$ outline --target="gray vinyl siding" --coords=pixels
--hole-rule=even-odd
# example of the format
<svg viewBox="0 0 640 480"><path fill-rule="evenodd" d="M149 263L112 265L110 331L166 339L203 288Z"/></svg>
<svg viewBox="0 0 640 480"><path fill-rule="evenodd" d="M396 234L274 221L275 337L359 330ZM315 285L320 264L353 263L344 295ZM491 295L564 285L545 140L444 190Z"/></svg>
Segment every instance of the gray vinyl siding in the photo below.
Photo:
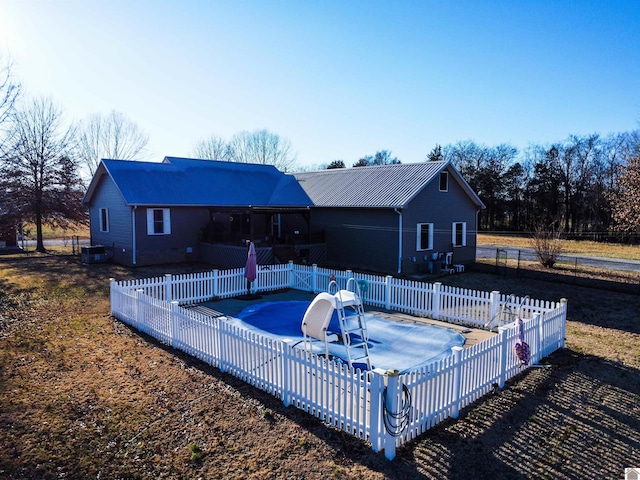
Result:
<svg viewBox="0 0 640 480"><path fill-rule="evenodd" d="M403 273L412 273L416 271L425 271L428 265L429 257L432 253L453 252L453 263L471 263L475 261L475 255L477 224L477 207L454 179L453 175L449 175L449 186L448 191L439 191L439 181L434 181L429 184L412 200L407 208L403 209ZM434 223L433 250L417 251L417 227L419 223ZM452 240L452 222L466 222L466 247L453 247Z"/></svg>
<svg viewBox="0 0 640 480"><path fill-rule="evenodd" d="M103 245L113 251L113 260L119 263L130 264L131 260L132 237L131 210L125 203L123 198L111 178L104 174L89 207L91 244L96 245ZM100 232L100 208L107 208L109 212L109 232Z"/></svg>
<svg viewBox="0 0 640 480"><path fill-rule="evenodd" d="M139 206L136 210L136 235L137 239L136 252L136 265L147 265L190 261L198 259L200 235L201 228L207 225L209 218L208 208L198 207L169 207L171 233L163 235L151 235L147 234L147 207ZM162 206L148 208L163 208Z"/></svg>
<svg viewBox="0 0 640 480"><path fill-rule="evenodd" d="M398 215L391 209L380 209L314 208L312 212L312 226L315 231L323 230L325 235L327 264L334 267L355 269L362 271L372 271L390 273L396 273L398 261Z"/></svg>

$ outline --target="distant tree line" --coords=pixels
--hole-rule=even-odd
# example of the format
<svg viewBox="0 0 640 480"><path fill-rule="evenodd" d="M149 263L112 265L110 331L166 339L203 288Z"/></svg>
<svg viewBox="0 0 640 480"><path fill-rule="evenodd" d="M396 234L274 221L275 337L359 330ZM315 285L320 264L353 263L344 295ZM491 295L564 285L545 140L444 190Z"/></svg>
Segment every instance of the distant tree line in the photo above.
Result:
<svg viewBox="0 0 640 480"><path fill-rule="evenodd" d="M479 228L483 230L534 231L541 226L557 225L568 236L597 239L604 238L611 229L629 233L640 231L640 159L640 130L602 137L598 135L572 135L564 141L547 146L533 145L521 152L507 143L491 147L479 145L472 141L465 141L442 147L437 145L427 156L426 161L448 160L456 167L487 207L479 213Z"/></svg>
<svg viewBox="0 0 640 480"><path fill-rule="evenodd" d="M392 155L391 151L387 150L381 150L372 155L366 155L359 158L356 162L352 164L352 167L375 166L386 165L401 164L401 161L396 157ZM339 159L331 162L326 168L327 169L347 168L344 160Z"/></svg>

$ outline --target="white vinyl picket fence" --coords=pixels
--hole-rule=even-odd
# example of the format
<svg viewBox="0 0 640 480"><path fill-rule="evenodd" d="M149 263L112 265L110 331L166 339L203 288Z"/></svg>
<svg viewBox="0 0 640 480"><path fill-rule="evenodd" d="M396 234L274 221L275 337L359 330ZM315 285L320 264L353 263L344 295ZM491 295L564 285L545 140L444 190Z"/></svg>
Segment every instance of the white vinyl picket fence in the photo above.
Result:
<svg viewBox="0 0 640 480"><path fill-rule="evenodd" d="M517 332L513 323L500 327L497 335L469 348L454 347L453 355L405 374L378 370L360 371L293 346L229 324L224 316L212 317L181 306L246 294L246 282L243 268L118 282L111 280L111 312L113 316L139 330L239 378L246 382L283 400L285 405L293 405L348 433L370 442L374 451L384 450L386 458L393 459L397 447L414 438L448 417L456 418L460 410L524 370L513 349ZM531 348L531 359L534 364L565 344L566 302L545 302L505 295L495 292L490 293L386 277L290 264L260 267L257 280L252 285L252 292L264 292L289 288L313 292L326 291L331 280L335 279L342 288L351 276L358 280L366 304L458 324L482 328L506 308L517 309L524 320L525 339Z"/></svg>

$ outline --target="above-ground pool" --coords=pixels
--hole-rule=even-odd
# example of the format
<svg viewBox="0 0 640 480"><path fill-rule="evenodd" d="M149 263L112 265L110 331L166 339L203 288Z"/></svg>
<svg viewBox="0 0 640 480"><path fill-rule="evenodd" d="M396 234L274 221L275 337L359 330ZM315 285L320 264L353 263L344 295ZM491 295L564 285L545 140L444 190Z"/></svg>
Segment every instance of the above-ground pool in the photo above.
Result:
<svg viewBox="0 0 640 480"><path fill-rule="evenodd" d="M395 322L367 313L366 318L369 339L368 344L372 368L381 368L385 370L397 370L402 373L450 355L454 346L462 346L466 340L463 336L451 330L433 325ZM276 301L252 305L244 309L234 317L229 317L229 322L261 333L272 338L292 340L297 348L304 348L301 327L302 319L310 303L306 301ZM346 350L341 342L329 343L329 354L342 359L346 362ZM340 333L340 329L336 311L329 326L329 332ZM325 343L314 339L313 351L320 354L325 352Z"/></svg>

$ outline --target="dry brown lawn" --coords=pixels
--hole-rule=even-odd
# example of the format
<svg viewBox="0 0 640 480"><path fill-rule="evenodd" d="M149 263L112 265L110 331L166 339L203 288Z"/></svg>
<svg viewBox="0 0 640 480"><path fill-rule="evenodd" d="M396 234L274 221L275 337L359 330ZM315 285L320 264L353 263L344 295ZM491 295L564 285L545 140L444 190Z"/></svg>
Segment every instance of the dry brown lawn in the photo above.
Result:
<svg viewBox="0 0 640 480"><path fill-rule="evenodd" d="M640 466L640 295L618 293L569 284L472 272L440 278L445 283L553 300L569 299L567 347L544 360L548 367L529 370L502 389L463 411L458 419L446 421L399 450L393 462L371 451L370 445L328 427L316 419L236 379L133 330L109 316L108 279L142 277L184 271L187 267L129 270L112 265L82 265L76 257L62 255L0 256L0 478L202 479L217 478L348 478L352 479L413 478L623 478L625 467Z"/></svg>

